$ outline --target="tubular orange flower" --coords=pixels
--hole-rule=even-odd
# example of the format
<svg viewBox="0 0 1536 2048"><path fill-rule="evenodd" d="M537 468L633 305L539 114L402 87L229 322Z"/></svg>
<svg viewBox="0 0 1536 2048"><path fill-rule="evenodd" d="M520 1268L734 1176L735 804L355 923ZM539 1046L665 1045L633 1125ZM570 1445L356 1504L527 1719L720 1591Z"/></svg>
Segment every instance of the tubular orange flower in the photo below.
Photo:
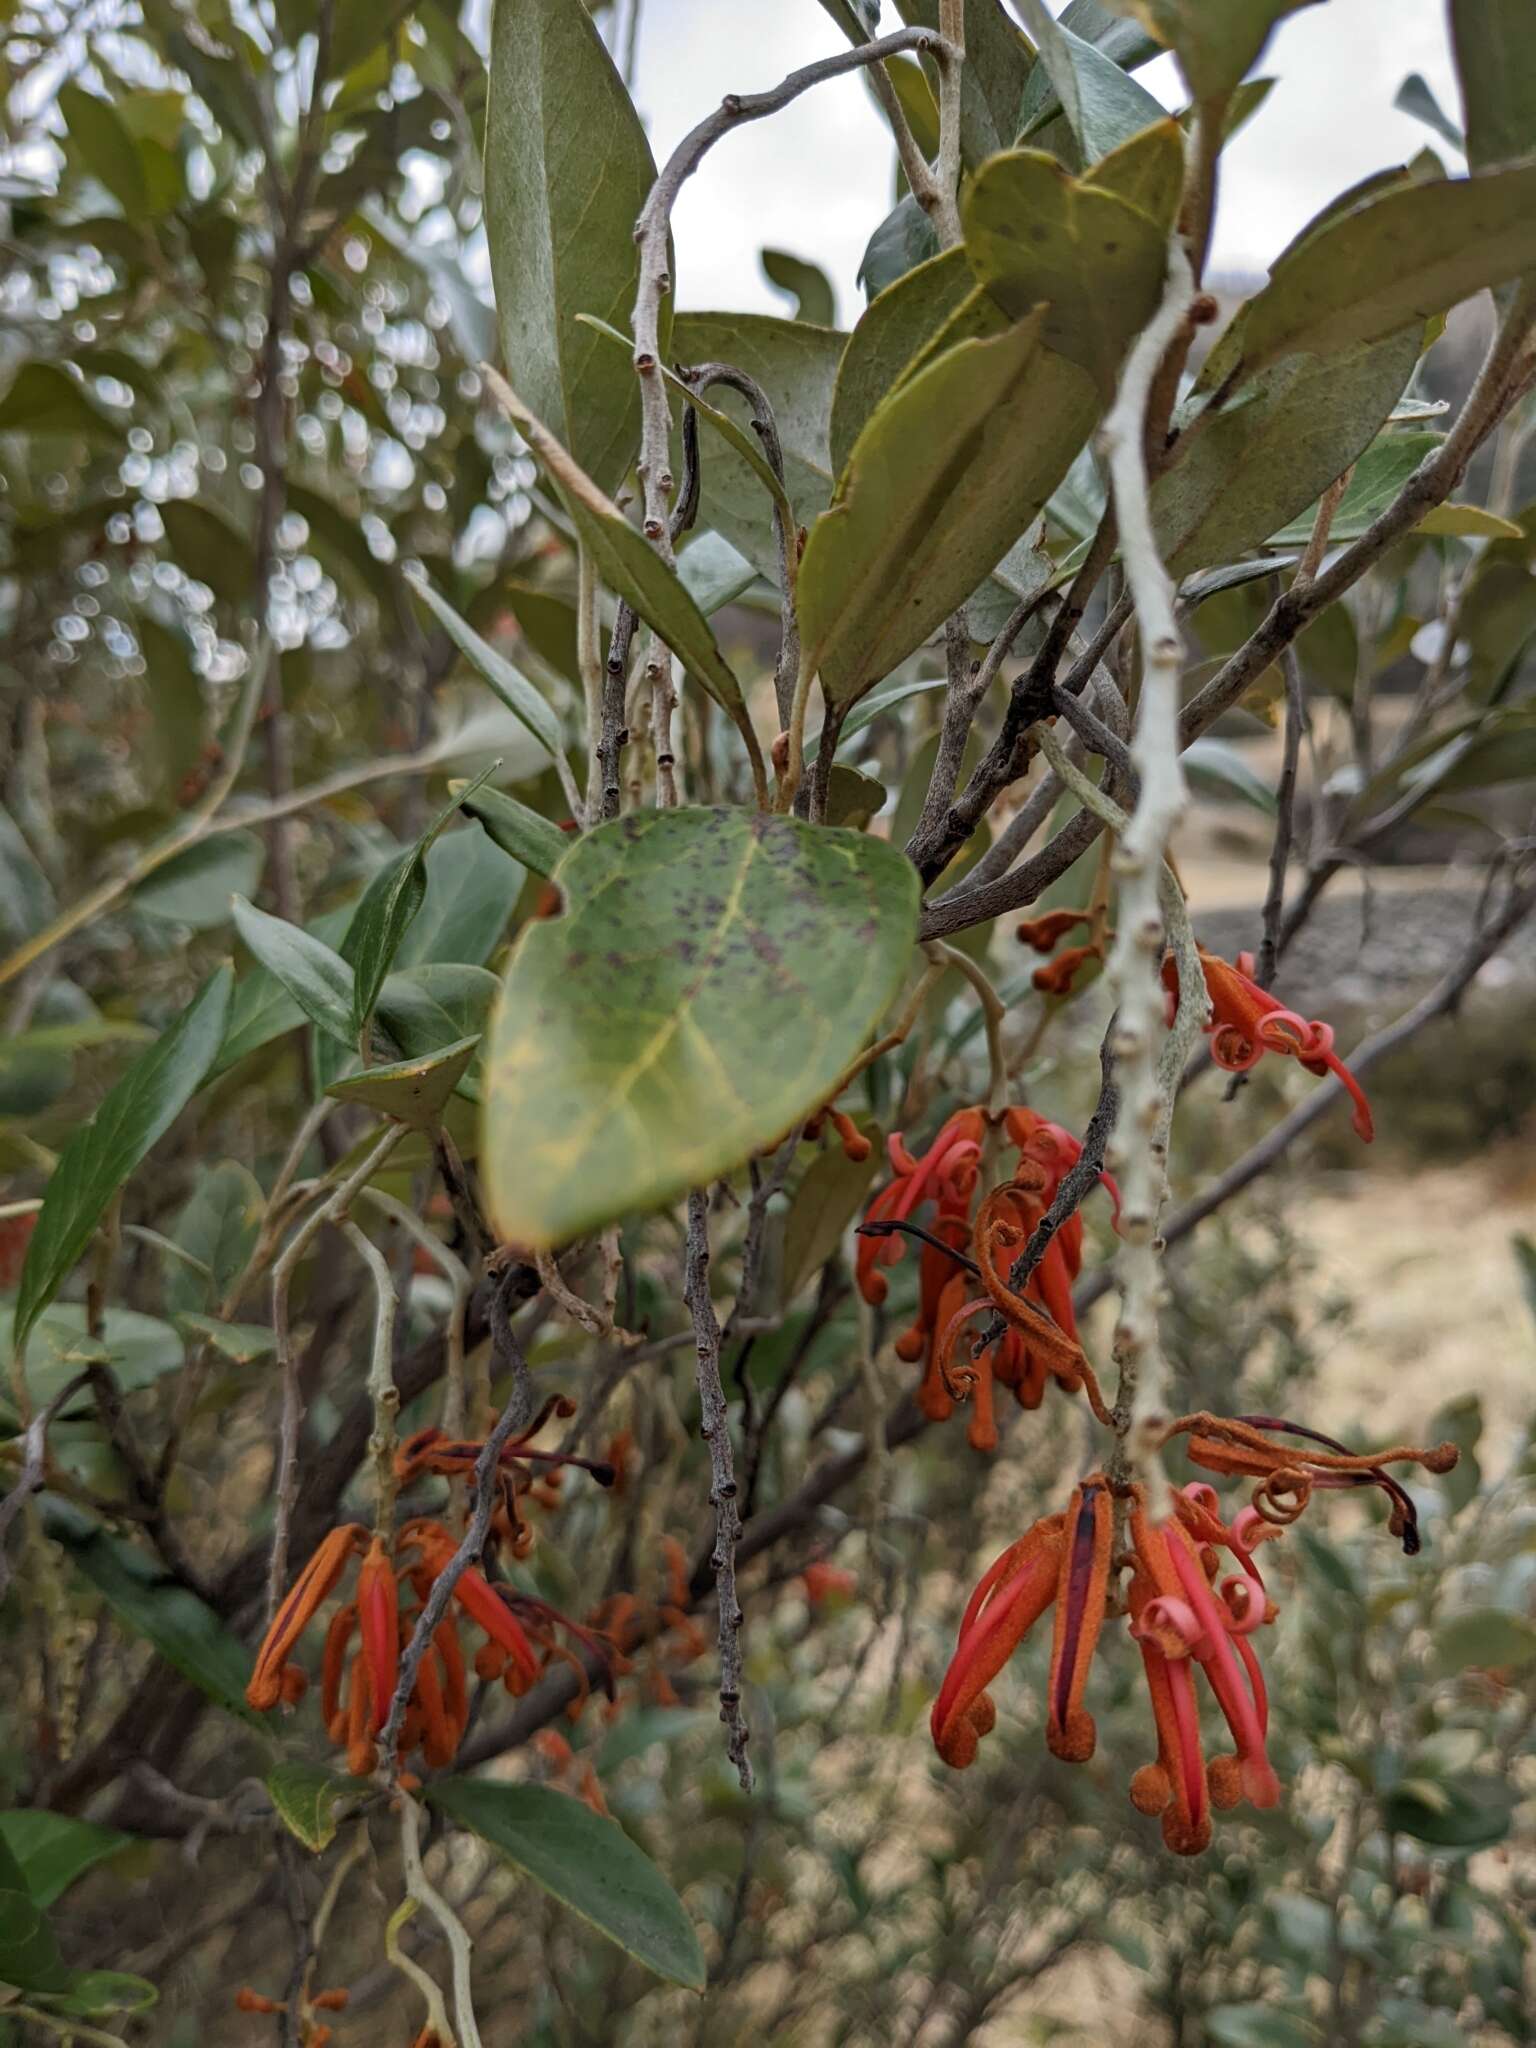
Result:
<svg viewBox="0 0 1536 2048"><path fill-rule="evenodd" d="M399 1663L399 1616L397 1583L380 1538L374 1537L359 1571L357 1618L368 1669L374 1716L371 1731L376 1734L383 1724L395 1689Z"/></svg>
<svg viewBox="0 0 1536 2048"><path fill-rule="evenodd" d="M1021 1407L1038 1407L1048 1375L1073 1392L1093 1378L1078 1343L1070 1289L1082 1265L1082 1220L1074 1214L1057 1232L1021 1293L1014 1292L1001 1268L1001 1253L1020 1251L1082 1153L1075 1136L1026 1107L1013 1106L994 1119L981 1109L962 1110L947 1120L926 1155L914 1160L897 1134L888 1142L896 1177L872 1201L860 1234L858 1281L865 1298L875 1305L884 1300L888 1285L879 1267L902 1258L906 1233L921 1237L917 1320L894 1341L898 1357L925 1365L916 1400L933 1422L948 1418L957 1398L974 1397L967 1435L975 1448L990 1452L999 1441L993 1404L994 1379L1012 1387ZM989 1127L1000 1123L1003 1138L1019 1155L1014 1178L989 1194L972 1220L980 1158ZM974 1316L995 1311L991 1332L960 1362L954 1355ZM921 1229L907 1220L930 1199L937 1211ZM1117 1206L1118 1192L1108 1175L1099 1175Z"/></svg>
<svg viewBox="0 0 1536 2048"><path fill-rule="evenodd" d="M1369 1102L1354 1075L1333 1050L1334 1032L1326 1023L1305 1020L1252 980L1255 960L1250 952L1239 953L1235 965L1200 948L1200 957L1212 1010L1208 1028L1212 1059L1229 1072L1249 1071L1267 1051L1294 1057L1307 1071L1320 1076L1332 1072L1354 1102L1352 1126L1363 1141L1370 1142L1375 1132ZM1171 953L1164 960L1162 972L1171 1007L1177 1003L1179 984L1177 962Z"/></svg>
<svg viewBox="0 0 1536 2048"><path fill-rule="evenodd" d="M277 1706L283 1695L283 1671L288 1657L319 1608L334 1589L352 1555L366 1543L367 1535L360 1525L347 1524L328 1533L278 1607L258 1652L255 1667L245 1692L249 1704L258 1711L268 1711Z"/></svg>
<svg viewBox="0 0 1536 2048"><path fill-rule="evenodd" d="M1131 1507L1130 1631L1141 1651L1158 1739L1158 1760L1135 1773L1130 1796L1140 1811L1162 1816L1165 1841L1179 1853L1197 1853L1210 1840L1210 1812L1245 1799L1261 1809L1278 1803L1280 1789L1266 1754L1267 1696L1248 1635L1275 1615L1250 1551L1259 1539L1278 1533L1247 1509L1229 1529L1218 1517L1213 1489L1199 1484L1174 1493L1172 1514L1159 1523L1149 1517L1139 1485L1122 1489ZM1114 1504L1107 1477L1096 1473L1077 1486L1063 1514L1042 1519L983 1575L961 1621L957 1648L930 1717L934 1742L945 1762L964 1769L996 1718L986 1689L1047 1607L1056 1604L1046 1703L1046 1744L1062 1760L1084 1762L1094 1754L1097 1730L1082 1701L1104 1619L1118 1609L1112 1595ZM1235 1754L1204 1761L1191 1664L1199 1663L1234 1736ZM1220 1551L1229 1551L1238 1569L1216 1586Z"/></svg>

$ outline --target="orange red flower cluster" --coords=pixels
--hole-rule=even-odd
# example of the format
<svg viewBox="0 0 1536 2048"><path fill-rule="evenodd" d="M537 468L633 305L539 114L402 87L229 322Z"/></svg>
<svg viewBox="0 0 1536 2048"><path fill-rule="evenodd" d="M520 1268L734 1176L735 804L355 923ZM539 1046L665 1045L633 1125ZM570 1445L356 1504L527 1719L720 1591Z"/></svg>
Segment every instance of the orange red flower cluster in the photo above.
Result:
<svg viewBox="0 0 1536 2048"><path fill-rule="evenodd" d="M1211 1814L1246 1802L1259 1810L1277 1805L1280 1787L1267 1755L1268 1699L1252 1636L1277 1615L1253 1552L1299 1512L1314 1485L1380 1485L1393 1497L1392 1526L1409 1550L1417 1547L1408 1497L1383 1467L1405 1461L1442 1473L1457 1462L1454 1444L1422 1450L1402 1445L1358 1457L1343 1450L1290 1452L1269 1441L1276 1431L1327 1444L1313 1432L1270 1418L1220 1418L1201 1413L1174 1422L1169 1433L1187 1433L1190 1456L1214 1469L1261 1478L1254 1501L1226 1524L1214 1488L1200 1481L1172 1491L1170 1513L1155 1518L1142 1485L1094 1474L1075 1487L1064 1512L1040 1519L983 1574L962 1617L955 1652L930 1715L931 1734L941 1758L956 1769L968 1767L997 1716L988 1688L1046 1609L1055 1607L1046 1703L1046 1745L1062 1760L1082 1763L1094 1754L1097 1730L1084 1702L1090 1666L1105 1620L1124 1614L1141 1655L1157 1740L1157 1759L1134 1773L1129 1797L1140 1812L1160 1817L1165 1842L1176 1854L1198 1854L1211 1840ZM1234 1748L1206 1758L1192 1673L1197 1664L1226 1722ZM1123 1513L1129 1552L1116 1552L1116 1524ZM1122 1596L1115 1579L1127 1567L1130 1576Z"/></svg>
<svg viewBox="0 0 1536 2048"><path fill-rule="evenodd" d="M1012 1389L1020 1407L1038 1408L1049 1378L1071 1393L1083 1388L1098 1407L1097 1385L1078 1340L1071 1290L1083 1263L1083 1221L1074 1213L1056 1231L1021 1293L1013 1290L1006 1271L1054 1200L1062 1178L1080 1158L1081 1144L1070 1132L1025 1107L1009 1107L999 1119L974 1106L952 1114L925 1153L914 1158L897 1132L887 1142L894 1178L874 1199L867 1212L857 1259L857 1280L862 1296L874 1306L884 1302L889 1288L883 1269L903 1257L907 1231L922 1238L917 1319L895 1342L898 1357L925 1365L917 1396L922 1412L935 1422L949 1417L957 1399L974 1396L968 1439L979 1450L992 1450L998 1442L993 1393L994 1381ZM1013 1174L972 1210L986 1152L1000 1138L1017 1154ZM974 1318L991 1311L999 1326L972 1343L969 1357L955 1356ZM933 1213L926 1229L911 1230L911 1218L931 1203ZM1100 1176L1118 1207L1118 1194L1108 1175Z"/></svg>
<svg viewBox="0 0 1536 2048"><path fill-rule="evenodd" d="M308 1688L308 1675L291 1656L319 1609L337 1589L353 1557L360 1557L354 1597L335 1610L326 1630L321 1669L321 1710L326 1728L354 1776L367 1776L379 1766L377 1743L399 1681L401 1648L409 1642L434 1585L458 1552L458 1540L440 1520L414 1516L389 1538L349 1523L329 1532L273 1615L245 1693L258 1712L297 1703ZM608 1666L606 1650L596 1634L540 1600L470 1565L454 1581L452 1601L418 1666L400 1728L398 1763L418 1751L431 1769L451 1764L463 1738L469 1711L466 1665L458 1625L468 1619L485 1638L473 1654L474 1673L520 1697L557 1658L571 1663L587 1686L587 1665L559 1639L562 1630ZM518 1510L518 1495L549 1487L548 1474L577 1463L604 1484L612 1477L607 1467L532 1449L530 1440L554 1412L570 1412L570 1403L549 1403L526 1432L504 1446L497 1464L502 1496L492 1519L490 1542L523 1557L533 1536ZM427 1473L453 1477L472 1471L485 1445L476 1441L451 1441L432 1428L410 1438L397 1457L397 1476L405 1483Z"/></svg>

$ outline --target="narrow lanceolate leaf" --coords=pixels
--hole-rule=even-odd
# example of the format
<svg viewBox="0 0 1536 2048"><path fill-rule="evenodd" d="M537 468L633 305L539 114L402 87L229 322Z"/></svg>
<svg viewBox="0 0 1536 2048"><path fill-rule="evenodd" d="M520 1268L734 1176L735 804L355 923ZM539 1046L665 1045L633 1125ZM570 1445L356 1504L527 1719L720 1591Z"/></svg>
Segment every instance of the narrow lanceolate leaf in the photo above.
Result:
<svg viewBox="0 0 1536 2048"><path fill-rule="evenodd" d="M426 856L460 806L456 795L444 807L413 846L385 865L366 890L350 923L340 954L353 971L351 1022L354 1041L365 1029L381 987L410 926L427 895ZM492 771L488 769L470 789L487 780Z"/></svg>
<svg viewBox="0 0 1536 2048"><path fill-rule="evenodd" d="M899 987L916 929L916 875L895 848L860 834L732 809L687 809L629 815L577 841L555 877L567 898L565 915L526 927L506 976L485 1064L481 1159L495 1221L504 1240L541 1247L567 1242L631 1212L652 1208L739 1165L824 1101Z"/></svg>
<svg viewBox="0 0 1536 2048"><path fill-rule="evenodd" d="M1476 169L1536 154L1536 49L1533 45L1533 19L1527 0L1451 0L1450 13L1454 57L1461 87L1467 156Z"/></svg>
<svg viewBox="0 0 1536 2048"><path fill-rule="evenodd" d="M803 658L819 670L828 700L847 705L894 668L984 579L1034 519L1092 429L1099 405L1088 373L1042 345L1043 307L996 338L963 342L939 356L892 393L870 417L853 448L834 503L810 531L798 582Z"/></svg>
<svg viewBox="0 0 1536 2048"><path fill-rule="evenodd" d="M797 526L808 526L830 501L833 471L828 442L834 386L846 337L832 329L766 315L703 312L678 314L673 331L673 354L686 367L722 360L747 373L762 387L772 407L784 457L785 485ZM720 533L773 582L778 578L772 503L758 472L733 450L708 448L703 462L699 523ZM746 400L722 386L710 392L710 401L751 436ZM681 442L674 436L673 469L681 475Z"/></svg>
<svg viewBox="0 0 1536 2048"><path fill-rule="evenodd" d="M726 712L745 739L757 778L761 780L761 754L738 680L720 652L707 621L673 571L517 395L497 378L494 385L507 411L554 482L574 526L593 559L604 582L627 601ZM594 336L595 344L608 349L600 337Z"/></svg>
<svg viewBox="0 0 1536 2048"><path fill-rule="evenodd" d="M469 816L475 818L495 843L535 873L547 877L569 849L569 838L560 828L504 792L482 785L472 789L468 783L450 782L449 789Z"/></svg>
<svg viewBox="0 0 1536 2048"><path fill-rule="evenodd" d="M0 1837L22 1874L28 1895L43 1910L53 1904L75 1880L92 1867L131 1846L135 1838L119 1830L41 1809L17 1809L0 1813Z"/></svg>
<svg viewBox="0 0 1536 2048"><path fill-rule="evenodd" d="M1159 542L1171 570L1182 575L1279 538L1371 442L1391 412L1418 358L1421 330L1416 325L1385 341L1351 346L1328 360L1294 356L1261 371L1233 402L1195 435L1182 458L1154 487L1151 506Z"/></svg>
<svg viewBox="0 0 1536 2048"><path fill-rule="evenodd" d="M468 1068L480 1043L478 1034L446 1046L436 1052L388 1065L375 1065L355 1075L331 1083L325 1092L341 1101L359 1103L396 1121L418 1129L432 1129L440 1120L447 1102Z"/></svg>
<svg viewBox="0 0 1536 2048"><path fill-rule="evenodd" d="M199 1087L219 1048L233 984L232 968L224 964L208 979L176 1024L138 1056L105 1097L92 1119L71 1136L52 1175L22 1271L15 1313L14 1344L19 1353L31 1329L85 1251L105 1209Z"/></svg>
<svg viewBox="0 0 1536 2048"><path fill-rule="evenodd" d="M618 484L638 444L639 398L634 369L576 321L582 312L627 325L638 285L638 257L632 230L657 174L641 123L583 0L497 0L492 25L485 147L486 225L503 355L510 378L581 466L609 491Z"/></svg>
<svg viewBox="0 0 1536 2048"><path fill-rule="evenodd" d="M1033 62L1030 49L1003 0L964 0L964 26L967 61L962 70L961 145L963 162L970 170L1014 140L1018 111ZM904 23L939 28L939 0L898 0L898 11Z"/></svg>
<svg viewBox="0 0 1536 2048"><path fill-rule="evenodd" d="M477 1834L517 1868L649 1970L666 1980L700 1992L706 1981L704 1958L683 1905L656 1867L615 1822L595 1814L583 1802L544 1786L452 1777L434 1783L426 1797L452 1823Z"/></svg>
<svg viewBox="0 0 1536 2048"><path fill-rule="evenodd" d="M1496 287L1536 266L1536 162L1462 178L1395 187L1353 208L1298 241L1275 264L1268 287L1240 315L1240 360L1247 373L1292 352L1334 356L1354 343L1374 341L1445 310L1486 286Z"/></svg>
<svg viewBox="0 0 1536 2048"><path fill-rule="evenodd" d="M233 899L233 914L238 934L259 963L282 984L307 1017L330 1036L351 1049L356 1039L352 1025L354 977L351 966L326 944L308 932L237 897Z"/></svg>
<svg viewBox="0 0 1536 2048"><path fill-rule="evenodd" d="M250 1655L207 1604L173 1578L145 1552L66 1505L50 1500L45 1507L46 1532L65 1549L71 1560L96 1587L121 1623L151 1642L168 1663L231 1714L260 1726L244 1700L244 1688L250 1672Z"/></svg>
<svg viewBox="0 0 1536 2048"><path fill-rule="evenodd" d="M563 745L559 719L536 686L506 657L492 647L448 604L421 573L407 569L406 575L412 589L438 620L463 655L503 704L551 755L558 753Z"/></svg>
<svg viewBox="0 0 1536 2048"><path fill-rule="evenodd" d="M1220 99L1232 90L1257 59L1277 20L1317 0L1222 0L1214 6L1210 0L1102 0L1113 12L1135 18L1163 45L1174 50L1196 101Z"/></svg>
<svg viewBox="0 0 1536 2048"><path fill-rule="evenodd" d="M1023 7L1026 23L1038 38L1040 61L1031 74L1020 109L1018 139L1025 140L1059 112L1064 112L1086 163L1092 164L1165 116L1161 103L1102 51L1057 21L1041 2Z"/></svg>
<svg viewBox="0 0 1536 2048"><path fill-rule="evenodd" d="M849 336L838 369L830 423L830 449L834 473L840 475L859 433L873 411L971 294L976 282L963 248L949 249L905 274L873 299Z"/></svg>
<svg viewBox="0 0 1536 2048"><path fill-rule="evenodd" d="M1112 395L1121 360L1131 340L1148 321L1160 298L1166 265L1166 236L1156 221L1110 191L1071 176L1052 156L1022 149L993 159L972 182L965 208L966 251L979 280L1011 316L1020 320L1042 301L1049 301L1041 335L1047 346L1091 372L1106 398Z"/></svg>

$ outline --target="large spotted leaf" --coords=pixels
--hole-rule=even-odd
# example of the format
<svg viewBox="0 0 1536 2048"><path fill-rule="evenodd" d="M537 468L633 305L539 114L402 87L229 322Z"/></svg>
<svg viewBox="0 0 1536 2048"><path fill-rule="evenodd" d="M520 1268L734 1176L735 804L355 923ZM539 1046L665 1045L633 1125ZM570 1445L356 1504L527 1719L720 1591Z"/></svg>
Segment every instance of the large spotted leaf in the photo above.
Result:
<svg viewBox="0 0 1536 2048"><path fill-rule="evenodd" d="M892 846L858 833L721 807L628 815L581 838L556 872L566 914L527 926L507 973L485 1065L481 1163L501 1239L535 1247L554 1246L671 1199L739 1165L823 1102L899 988L916 930L918 894L916 873Z"/></svg>

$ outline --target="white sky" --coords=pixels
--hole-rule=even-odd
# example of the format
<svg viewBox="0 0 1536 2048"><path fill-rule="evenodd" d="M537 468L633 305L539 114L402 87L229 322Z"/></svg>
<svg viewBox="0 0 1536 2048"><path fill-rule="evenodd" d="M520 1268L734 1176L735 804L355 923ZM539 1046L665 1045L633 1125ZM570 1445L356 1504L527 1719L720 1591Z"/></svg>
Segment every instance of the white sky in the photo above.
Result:
<svg viewBox="0 0 1536 2048"><path fill-rule="evenodd" d="M1360 178L1434 144L1455 173L1463 166L1421 123L1392 109L1392 98L1406 73L1422 72L1453 119L1459 115L1442 0L1326 0L1282 21L1257 70L1278 80L1267 101L1226 154L1214 254L1218 274L1257 272L1327 200ZM862 80L853 75L815 88L777 116L746 127L717 146L684 190L674 216L680 306L784 312L787 302L761 279L756 252L763 246L781 247L818 263L833 281L841 323L850 325L864 302L855 277L868 236L892 204L893 153L883 121ZM659 162L726 91L763 90L798 66L847 46L817 0L643 0L635 93ZM1171 59L1165 57L1135 75L1170 105L1181 98ZM882 29L900 25L895 6L887 0Z"/></svg>

